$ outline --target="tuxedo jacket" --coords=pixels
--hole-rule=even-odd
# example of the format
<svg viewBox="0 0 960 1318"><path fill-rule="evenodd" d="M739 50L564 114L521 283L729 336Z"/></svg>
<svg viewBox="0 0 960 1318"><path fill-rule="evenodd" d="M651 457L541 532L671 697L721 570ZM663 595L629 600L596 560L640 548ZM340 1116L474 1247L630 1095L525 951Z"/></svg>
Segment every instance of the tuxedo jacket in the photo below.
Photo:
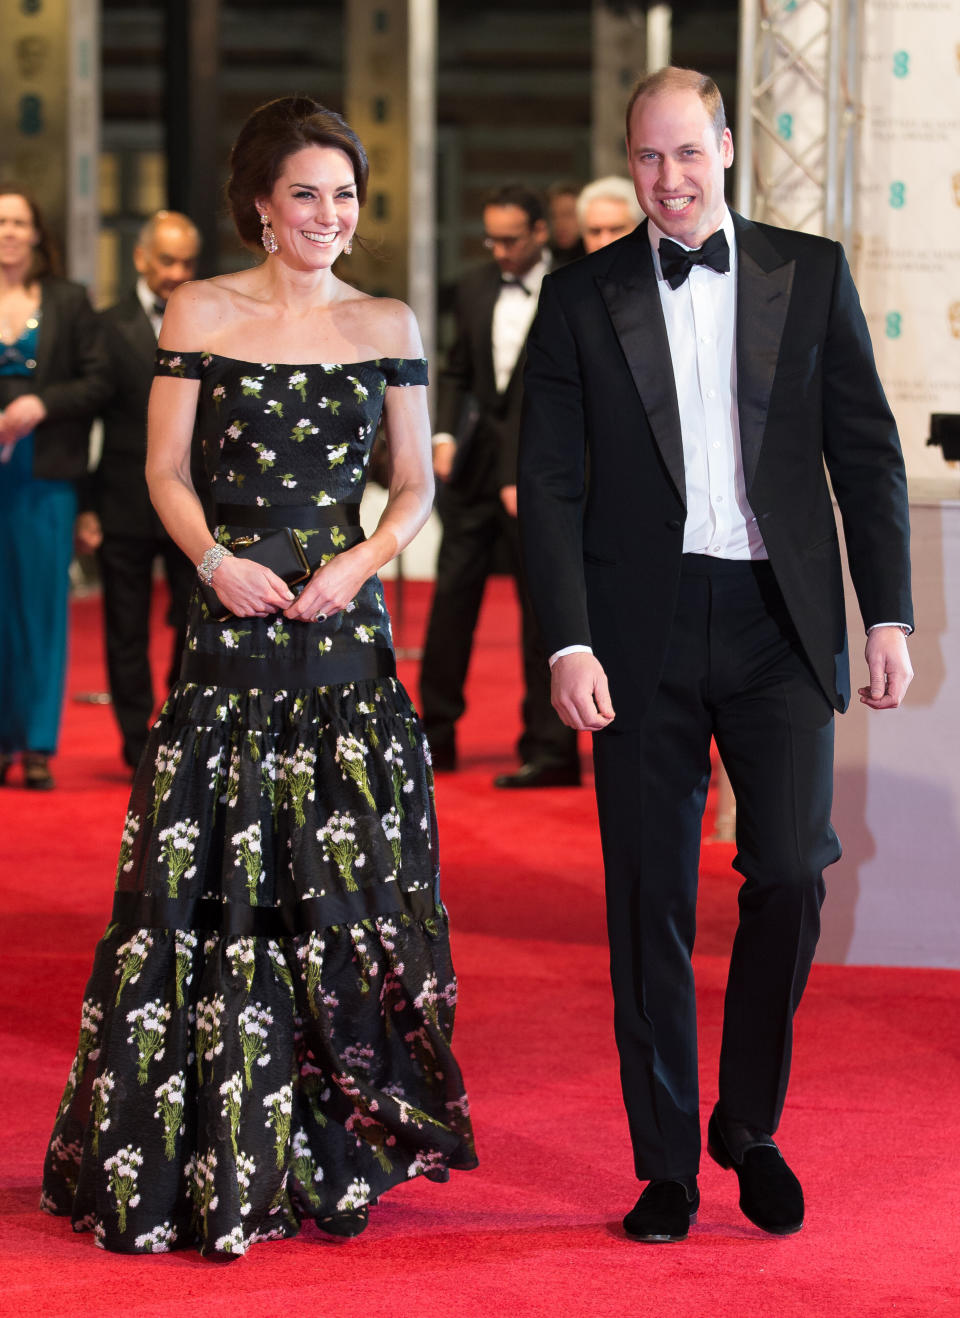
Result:
<svg viewBox="0 0 960 1318"><path fill-rule="evenodd" d="M458 445L449 485L468 493L494 493L505 485L516 485L524 355L522 351L505 390L498 392L494 367L492 341L493 312L501 290L500 268L492 261L469 272L458 285L455 305L456 337L439 377L436 431L453 433Z"/></svg>
<svg viewBox="0 0 960 1318"><path fill-rule="evenodd" d="M548 653L575 643L591 645L607 674L619 728L638 727L659 679L678 589L685 516L684 465L676 388L646 221L631 234L546 278L527 348L519 480L520 528L529 583ZM736 391L745 486L771 565L809 663L830 702L840 711L849 703L850 685L840 553L826 467L841 514L849 564L864 624L911 621L907 484L897 431L877 374L869 334L841 245L827 239L755 223L733 214L737 248Z"/></svg>
<svg viewBox="0 0 960 1318"><path fill-rule="evenodd" d="M101 314L99 318L109 365L111 391L102 408L103 444L99 463L93 475L93 502L105 534L156 538L162 528L150 502L145 475L148 400L153 378L157 337L134 289Z"/></svg>
<svg viewBox="0 0 960 1318"><path fill-rule="evenodd" d="M35 371L31 377L7 377L0 387L0 406L6 406L14 396L27 393L39 395L48 413L34 432L33 475L38 479L81 480L88 466L90 425L108 389L107 365L97 320L83 285L54 276L41 278L41 306Z"/></svg>

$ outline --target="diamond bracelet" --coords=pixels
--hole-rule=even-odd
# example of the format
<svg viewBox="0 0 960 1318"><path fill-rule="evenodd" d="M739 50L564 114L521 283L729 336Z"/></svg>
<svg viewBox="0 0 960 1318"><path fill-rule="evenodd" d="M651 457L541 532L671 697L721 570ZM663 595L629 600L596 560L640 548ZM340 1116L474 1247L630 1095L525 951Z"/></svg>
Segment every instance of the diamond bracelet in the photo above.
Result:
<svg viewBox="0 0 960 1318"><path fill-rule="evenodd" d="M213 573L226 557L233 556L230 550L221 544L215 544L206 550L196 568L200 580L206 585L211 585Z"/></svg>

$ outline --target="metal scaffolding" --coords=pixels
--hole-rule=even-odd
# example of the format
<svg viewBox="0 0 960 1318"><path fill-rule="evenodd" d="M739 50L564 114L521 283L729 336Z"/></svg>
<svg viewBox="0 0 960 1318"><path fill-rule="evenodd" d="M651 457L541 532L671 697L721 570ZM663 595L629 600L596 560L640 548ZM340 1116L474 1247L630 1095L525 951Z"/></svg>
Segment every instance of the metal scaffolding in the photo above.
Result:
<svg viewBox="0 0 960 1318"><path fill-rule="evenodd" d="M859 93L859 0L741 0L738 84L736 207L744 215L837 238L849 247L854 232L854 193Z"/></svg>

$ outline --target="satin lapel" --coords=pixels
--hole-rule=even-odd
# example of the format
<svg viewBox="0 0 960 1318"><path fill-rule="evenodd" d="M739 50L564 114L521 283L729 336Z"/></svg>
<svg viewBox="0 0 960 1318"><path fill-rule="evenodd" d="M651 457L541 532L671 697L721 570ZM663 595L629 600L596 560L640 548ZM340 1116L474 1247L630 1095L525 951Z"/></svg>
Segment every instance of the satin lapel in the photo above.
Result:
<svg viewBox="0 0 960 1318"><path fill-rule="evenodd" d="M635 233L635 242L626 243L606 277L597 277L597 284L606 305L661 456L682 502L686 506L683 450L680 419L671 356L645 223Z"/></svg>
<svg viewBox="0 0 960 1318"><path fill-rule="evenodd" d="M763 442L770 399L794 279L795 261L785 261L762 232L735 213L733 217L738 242L737 325L737 383L741 449L746 491L751 488Z"/></svg>

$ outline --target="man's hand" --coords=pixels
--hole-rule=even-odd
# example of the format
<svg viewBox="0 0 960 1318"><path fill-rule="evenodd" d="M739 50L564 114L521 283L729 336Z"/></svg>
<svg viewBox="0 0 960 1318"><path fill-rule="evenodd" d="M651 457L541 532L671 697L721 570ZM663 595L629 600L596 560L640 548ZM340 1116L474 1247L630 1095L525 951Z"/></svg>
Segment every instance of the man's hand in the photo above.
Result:
<svg viewBox="0 0 960 1318"><path fill-rule="evenodd" d="M870 680L869 686L860 688L858 693L862 703L873 709L884 709L897 708L901 703L914 674L908 651L907 640L900 628L895 626L882 626L873 628L868 635L865 651Z"/></svg>
<svg viewBox="0 0 960 1318"><path fill-rule="evenodd" d="M502 504L508 514L513 518L517 517L517 485L502 486L499 492Z"/></svg>
<svg viewBox="0 0 960 1318"><path fill-rule="evenodd" d="M97 513L91 510L87 510L79 513L76 519L74 529L74 540L75 552L82 554L91 554L99 548L103 539L101 524Z"/></svg>
<svg viewBox="0 0 960 1318"><path fill-rule="evenodd" d="M457 446L451 440L443 440L433 444L433 468L436 479L445 482L449 479L452 469Z"/></svg>
<svg viewBox="0 0 960 1318"><path fill-rule="evenodd" d="M608 726L615 716L610 699L607 678L601 665L594 655L581 651L561 656L554 664L551 671L552 704L564 724L577 730L598 731Z"/></svg>

